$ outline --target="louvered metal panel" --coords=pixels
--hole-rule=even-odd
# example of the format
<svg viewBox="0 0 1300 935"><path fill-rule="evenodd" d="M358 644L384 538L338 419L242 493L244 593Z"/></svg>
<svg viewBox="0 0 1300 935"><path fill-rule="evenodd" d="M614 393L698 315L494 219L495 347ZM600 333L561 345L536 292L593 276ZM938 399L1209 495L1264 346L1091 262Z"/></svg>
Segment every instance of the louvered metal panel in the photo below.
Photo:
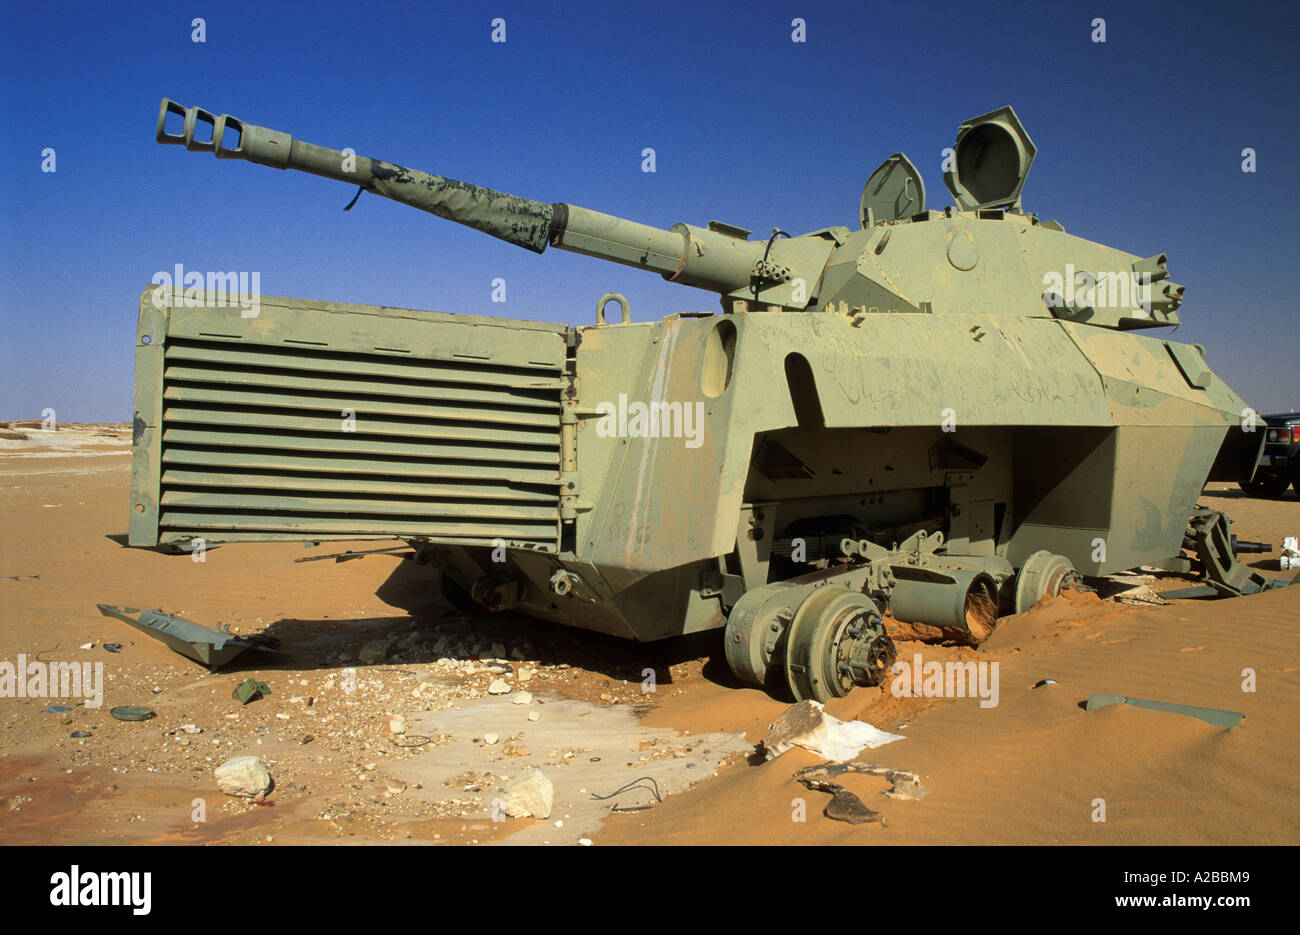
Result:
<svg viewBox="0 0 1300 935"><path fill-rule="evenodd" d="M146 506L159 543L184 541L299 540L398 537L471 544L498 540L551 552L559 546L560 420L563 365L562 335L540 329L531 334L541 350L530 357L529 334L498 327L468 330L461 322L442 320L403 323L425 337L426 357L377 348L358 349L357 330L377 321L358 317L346 333L354 339L305 348L265 325L244 328L245 334L211 334L173 327L166 332L153 386L137 386L137 435L151 430L156 436L145 446L137 436L134 492L150 477L157 493ZM141 429L141 392L152 395L155 422ZM447 331L450 350L439 355L437 329ZM512 353L492 354L492 342L510 340ZM290 307L284 314L301 324L304 310ZM466 336L484 346L466 349ZM133 523L132 541L142 538Z"/></svg>

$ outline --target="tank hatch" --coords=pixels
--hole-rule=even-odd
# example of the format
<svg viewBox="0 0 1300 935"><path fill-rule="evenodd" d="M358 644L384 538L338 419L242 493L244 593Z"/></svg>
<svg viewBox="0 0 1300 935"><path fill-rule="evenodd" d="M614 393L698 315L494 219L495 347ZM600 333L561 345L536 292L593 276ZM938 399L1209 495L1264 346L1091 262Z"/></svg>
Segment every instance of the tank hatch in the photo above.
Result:
<svg viewBox="0 0 1300 935"><path fill-rule="evenodd" d="M1007 106L967 121L959 128L952 154L945 164L944 182L962 210L1001 208L1019 211L1022 188L1036 154L1035 146L1012 108Z"/></svg>
<svg viewBox="0 0 1300 935"><path fill-rule="evenodd" d="M869 177L862 193L860 204L860 218L864 229L880 221L892 221L925 211L925 192L923 180L915 166L905 154L896 153L887 158Z"/></svg>

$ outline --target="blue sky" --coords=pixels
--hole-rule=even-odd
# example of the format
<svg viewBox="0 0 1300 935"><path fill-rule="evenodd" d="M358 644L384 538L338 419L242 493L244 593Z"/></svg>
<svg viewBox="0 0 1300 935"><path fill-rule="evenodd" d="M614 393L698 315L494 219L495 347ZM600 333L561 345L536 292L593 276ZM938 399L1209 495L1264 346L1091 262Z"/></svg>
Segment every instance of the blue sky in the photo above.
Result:
<svg viewBox="0 0 1300 935"><path fill-rule="evenodd" d="M1025 207L1077 234L1142 255L1167 252L1173 278L1188 286L1176 339L1206 344L1214 370L1261 410L1300 406L1291 199L1298 170L1296 12L1294 5L1082 2L1048 3L564 3L192 3L5 5L1 22L0 205L0 418L32 418L53 407L61 421L129 420L137 296L158 270L259 270L263 293L576 323L592 321L596 296L624 291L638 320L717 307L716 296L554 249L540 257L383 199L367 196L344 215L352 190L337 183L157 145L152 133L161 96L287 131L296 137L547 201L565 201L660 226L717 219L764 233L853 224L865 176L891 152L906 151L921 168L932 208L950 204L938 168L961 120L1009 103L1015 107L1040 150L1023 195ZM506 19L506 43L491 43L491 20ZM1257 173L1240 171L1244 147L1256 149ZM644 147L656 149L656 173L640 171ZM806 20L806 43L790 41L795 16ZM508 284L505 305L490 301L497 276ZM1090 41L1096 17L1106 19L1106 43ZM206 42L192 42L192 18L204 18ZM40 171L46 147L55 149L57 172Z"/></svg>

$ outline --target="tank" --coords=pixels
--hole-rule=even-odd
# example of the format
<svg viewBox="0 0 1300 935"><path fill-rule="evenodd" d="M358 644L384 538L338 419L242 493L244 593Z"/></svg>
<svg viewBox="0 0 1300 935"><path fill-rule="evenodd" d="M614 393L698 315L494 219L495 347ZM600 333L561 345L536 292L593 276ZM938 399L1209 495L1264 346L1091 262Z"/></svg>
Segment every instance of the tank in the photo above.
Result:
<svg viewBox="0 0 1300 935"><path fill-rule="evenodd" d="M1212 593L1241 594L1268 587L1223 545L1227 519L1196 507L1206 479L1249 480L1264 435L1242 426L1248 405L1210 370L1203 347L1170 341L1183 297L1162 256L1142 257L1080 238L1022 209L1021 193L1037 149L1010 106L961 124L942 177L955 205L929 210L923 178L905 154L892 154L865 182L854 225L761 236L719 221L660 229L565 203L544 203L299 141L285 133L162 100L157 141L349 183L540 254L549 248L578 252L718 295L721 309L634 322L621 294L600 296L593 325L565 325L264 296L235 310L211 281L152 284L140 298L130 544L189 549L220 541L400 539L413 548L404 572L423 571L460 608L512 612L643 642L720 629L728 663L741 681L821 701L883 681L895 656L884 614L978 645L1005 616L1091 577L1146 565L1204 572Z"/></svg>

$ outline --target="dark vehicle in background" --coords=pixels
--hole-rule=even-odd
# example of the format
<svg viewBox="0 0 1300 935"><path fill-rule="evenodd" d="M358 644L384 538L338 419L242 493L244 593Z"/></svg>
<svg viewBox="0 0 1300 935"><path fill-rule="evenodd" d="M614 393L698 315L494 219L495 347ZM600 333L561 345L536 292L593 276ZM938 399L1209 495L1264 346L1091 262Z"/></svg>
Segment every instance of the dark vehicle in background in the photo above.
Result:
<svg viewBox="0 0 1300 935"><path fill-rule="evenodd" d="M1300 411L1261 416L1267 425L1265 442L1256 471L1249 483L1243 482L1239 485L1253 496L1277 499L1284 497L1289 486L1300 496Z"/></svg>

